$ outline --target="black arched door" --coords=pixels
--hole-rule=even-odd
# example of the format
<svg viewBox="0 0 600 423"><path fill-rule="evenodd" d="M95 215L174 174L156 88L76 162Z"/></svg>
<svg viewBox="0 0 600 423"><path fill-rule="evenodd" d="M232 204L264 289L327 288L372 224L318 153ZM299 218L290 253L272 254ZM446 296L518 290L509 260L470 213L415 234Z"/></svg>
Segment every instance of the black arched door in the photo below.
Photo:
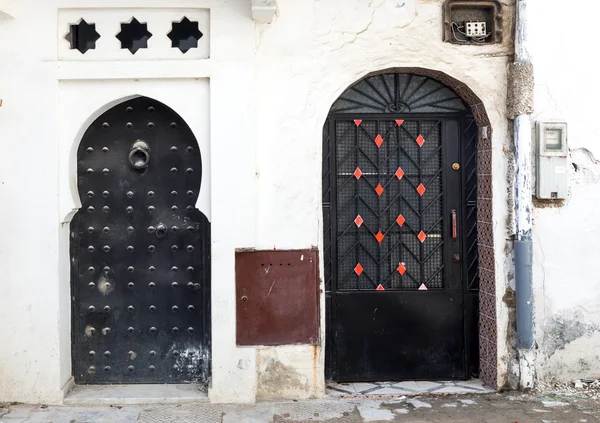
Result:
<svg viewBox="0 0 600 423"><path fill-rule="evenodd" d="M204 382L208 380L210 366L210 225L206 217L195 207L202 180L202 163L198 143L186 122L170 108L150 98L140 97L122 103L107 111L92 123L83 136L77 152L77 184L82 206L71 223L72 291L72 341L73 373L77 383L165 383Z"/></svg>
<svg viewBox="0 0 600 423"><path fill-rule="evenodd" d="M349 89L334 103L324 129L324 196L327 345L326 350L326 370L328 378L338 381L371 381L437 379L465 379L477 373L478 361L477 341L478 277L476 215L476 147L478 131L468 108L454 92L433 79L409 74L390 73L367 77Z"/></svg>

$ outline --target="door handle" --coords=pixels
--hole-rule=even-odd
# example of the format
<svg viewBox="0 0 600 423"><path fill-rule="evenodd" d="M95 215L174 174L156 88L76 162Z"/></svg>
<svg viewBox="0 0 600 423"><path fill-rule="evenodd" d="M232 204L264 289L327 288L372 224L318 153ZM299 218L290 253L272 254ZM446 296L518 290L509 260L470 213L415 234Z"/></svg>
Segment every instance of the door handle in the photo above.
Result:
<svg viewBox="0 0 600 423"><path fill-rule="evenodd" d="M456 211L454 208L451 212L452 222L452 240L455 241L457 240L457 216Z"/></svg>

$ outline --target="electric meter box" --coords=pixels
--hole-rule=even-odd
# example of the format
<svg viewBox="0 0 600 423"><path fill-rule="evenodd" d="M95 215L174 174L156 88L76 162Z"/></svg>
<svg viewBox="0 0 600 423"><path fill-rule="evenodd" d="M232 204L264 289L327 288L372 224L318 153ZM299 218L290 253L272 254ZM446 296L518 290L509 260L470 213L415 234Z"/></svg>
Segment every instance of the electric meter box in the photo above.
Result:
<svg viewBox="0 0 600 423"><path fill-rule="evenodd" d="M536 195L538 199L565 199L567 195L568 183L567 124L562 122L537 122L537 160Z"/></svg>

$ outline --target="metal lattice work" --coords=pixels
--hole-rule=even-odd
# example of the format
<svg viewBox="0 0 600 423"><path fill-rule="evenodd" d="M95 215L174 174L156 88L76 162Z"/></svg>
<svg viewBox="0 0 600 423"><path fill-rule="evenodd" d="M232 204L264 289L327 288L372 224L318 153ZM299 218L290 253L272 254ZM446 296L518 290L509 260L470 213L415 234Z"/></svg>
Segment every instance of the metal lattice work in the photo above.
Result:
<svg viewBox="0 0 600 423"><path fill-rule="evenodd" d="M465 272L467 280L467 288L472 291L479 291L479 273L477 221L477 153L478 131L477 125L472 117L468 117L464 123L464 149L463 153L464 173L463 171L465 196L464 207L464 222L465 226L464 233L464 242Z"/></svg>
<svg viewBox="0 0 600 423"><path fill-rule="evenodd" d="M338 120L335 125L337 144L336 158L337 180L337 256L338 290L383 289L434 289L443 287L443 237L440 121L432 120Z"/></svg>
<svg viewBox="0 0 600 423"><path fill-rule="evenodd" d="M331 113L458 113L467 111L465 104L452 90L431 78L409 74L390 73L368 77L349 88L335 103L331 109Z"/></svg>

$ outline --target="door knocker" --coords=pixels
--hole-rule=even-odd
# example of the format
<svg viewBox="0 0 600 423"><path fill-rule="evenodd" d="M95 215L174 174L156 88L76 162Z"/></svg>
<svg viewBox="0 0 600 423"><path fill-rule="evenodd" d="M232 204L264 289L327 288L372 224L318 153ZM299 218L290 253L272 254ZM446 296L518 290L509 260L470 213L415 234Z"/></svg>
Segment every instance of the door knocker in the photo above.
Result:
<svg viewBox="0 0 600 423"><path fill-rule="evenodd" d="M143 171L147 169L149 164L150 158L150 151L149 147L146 142L138 140L133 145L130 151L129 156L129 160L133 168L138 171Z"/></svg>

